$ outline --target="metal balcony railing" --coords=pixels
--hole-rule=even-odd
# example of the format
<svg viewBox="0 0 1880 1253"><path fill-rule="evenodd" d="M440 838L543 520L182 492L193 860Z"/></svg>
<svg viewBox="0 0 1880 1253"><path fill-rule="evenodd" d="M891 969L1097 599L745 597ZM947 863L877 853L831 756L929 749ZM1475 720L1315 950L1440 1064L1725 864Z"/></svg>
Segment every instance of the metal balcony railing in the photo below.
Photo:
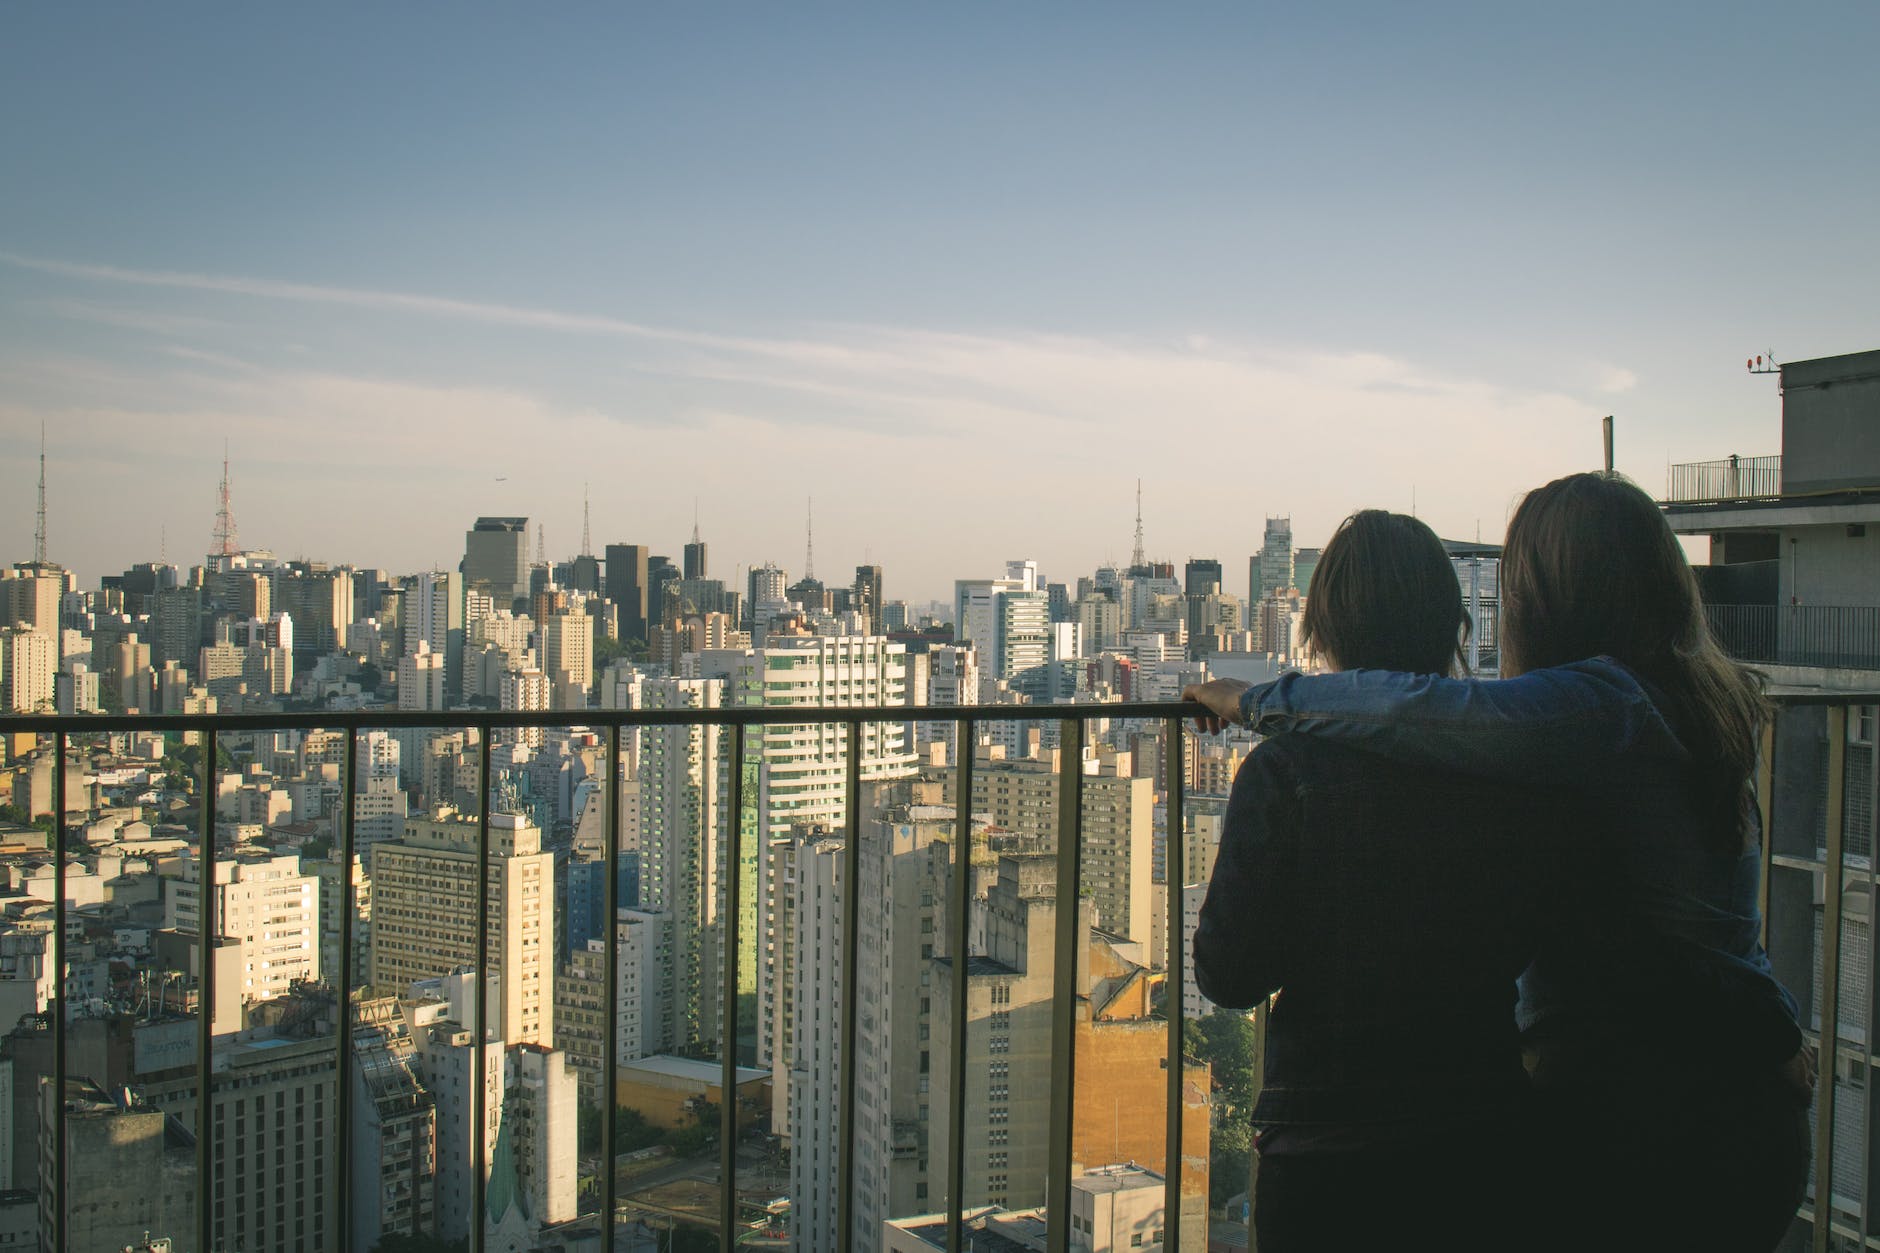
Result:
<svg viewBox="0 0 1880 1253"><path fill-rule="evenodd" d="M1734 455L1720 460L1671 465L1668 477L1666 504L1702 504L1779 498L1782 493L1781 456L1741 457Z"/></svg>
<svg viewBox="0 0 1880 1253"><path fill-rule="evenodd" d="M1830 668L1880 670L1880 606L1758 605L1707 604L1706 612L1717 639L1734 656L1746 662Z"/></svg>
<svg viewBox="0 0 1880 1253"><path fill-rule="evenodd" d="M216 850L216 745L225 733L322 730L345 732L340 795L354 796L360 734L399 728L478 731L478 916L489 917L493 732L523 728L584 728L605 734L609 766L603 867L606 969L619 970L618 863L621 828L618 779L624 731L634 728L718 726L728 733L727 760L743 763L751 728L833 724L845 728L846 823L842 883L859 882L864 736L855 733L868 724L950 721L963 748L954 767L957 821L951 851L950 935L971 935L971 805L976 727L1004 722L1057 723L1061 761L1079 762L1089 721L1159 721L1168 753L1167 823L1178 832L1183 822L1183 720L1198 710L1172 702L1051 706L790 708L534 711L458 710L68 717L41 715L0 717L0 732L50 735L54 752L53 810L66 815L66 762L74 739L123 730L198 734L204 743L197 850L200 881L213 879ZM1079 910L1057 910L1052 985L1048 1249L1069 1253ZM178 1247L209 1248L217 1230L215 1168L213 945L199 944L195 1143L199 1242ZM965 1250L967 978L951 980L949 1160L945 1165L947 1248ZM1182 1208L1183 1022L1178 1008L1187 957L1178 943L1168 946L1168 1041L1165 1211L1170 1232L1179 1233ZM842 935L839 1145L856 1144L857 894L844 890L838 900ZM356 1204L349 1153L354 1122L354 1015L341 1008L334 1040L337 1078L334 1232L345 1240ZM1079 899L1082 864L1083 773L1059 770L1056 863L1058 890L1064 899ZM723 1101L719 1110L718 1247L728 1250L750 1233L739 1215L737 1101ZM739 943L722 944L721 1092L738 1091ZM602 1205L597 1244L604 1253L617 1248L618 1183L615 1100L606 1099L601 1112ZM65 1099L53 1101L55 1160L51 1165L50 1247L64 1251L69 1198ZM338 988L355 987L356 887L352 873L340 874ZM473 1134L471 1253L485 1253L489 1164L486 1137ZM853 1153L837 1177L838 1253L862 1253L855 1238ZM67 1007L62 993L53 1002L53 1091L66 1092ZM54 862L55 964L65 962L66 859ZM489 997L474 996L474 1074L485 1074ZM343 805L335 855L349 868L356 850L355 806ZM722 934L739 936L745 924L739 892L725 892L720 902ZM734 819L725 825L725 866L743 866L744 824ZM746 770L726 771L728 814L744 812ZM218 930L215 894L202 894L198 935ZM619 979L605 979L604 1022L619 1022ZM473 1128L488 1125L484 1084L471 1083ZM1183 840L1169 839L1167 856L1170 881L1181 882ZM605 1049L603 1093L617 1092L618 1054ZM490 928L478 927L477 971L490 970Z"/></svg>
<svg viewBox="0 0 1880 1253"><path fill-rule="evenodd" d="M1868 1093L1880 1090L1870 970L1880 955L1872 925L1880 890L1874 859L1880 768L1875 752L1877 692L1778 697L1757 782L1764 829L1763 896L1764 936L1777 971L1802 1003L1803 1022L1818 1043L1823 1087L1815 1125L1816 1182L1798 1220L1797 1247L1880 1249L1880 1209L1868 1194L1876 1162ZM1183 830L1184 707L1171 703L1078 706L405 713L377 711L153 717L0 717L0 733L37 733L53 741L53 811L66 814L66 757L86 736L115 731L199 732L204 738L199 850L208 871L215 861L216 740L237 732L329 729L346 733L341 795L352 795L361 733L402 728L475 728L486 748L499 728L584 726L605 736L610 773L620 770L623 733L633 728L709 725L725 729L727 759L743 763L753 727L819 722L853 729L872 722L951 721L962 747L974 744L978 728L1005 722L1058 723L1060 761L1078 761L1092 720L1159 722L1164 732L1168 832ZM1056 911L1050 1030L1048 1249L1070 1250L1078 910ZM856 1054L859 893L845 890L836 899L842 938L839 1084L838 1253L873 1249L855 1239ZM959 1253L971 1245L966 1197L967 979L952 979L947 1068L950 1160L933 1166L944 1182L946 1248ZM328 1177L336 1248L346 1241L358 1197L351 1167L356 1033L377 1031L342 1011L335 1028L336 1100ZM626 1250L620 1227L620 1166L634 1155L616 1153L617 1051L604 1053L599 1224L582 1247ZM949 851L948 935L969 936L974 754L966 750L952 767L957 825ZM1207 1233L1182 1220L1183 1066L1167 1066L1165 1249L1205 1246ZM738 1194L739 1101L719 1101L716 1240L727 1251L754 1235ZM1058 772L1056 868L1059 899L1078 899L1082 879L1084 774L1074 768ZM216 1226L214 1099L198 1099L195 1141L199 1241L179 1232L178 1248L208 1248ZM66 1250L68 1111L64 1099L52 1101L54 1158L45 1164L49 1247ZM721 1092L738 1092L739 944L722 945ZM848 799L841 883L860 883L862 736L847 735L844 764ZM196 1091L212 1093L216 983L209 976L214 947L199 944ZM604 918L619 916L620 788L607 778ZM1184 945L1171 943L1167 955L1167 1058L1183 1056ZM341 873L337 988L354 988L356 905L354 875ZM479 752L478 907L489 909L491 753ZM486 1248L486 1137L472 1135L472 1253ZM52 1003L53 1091L67 1092L67 995L60 990ZM603 1023L619 1022L619 928L608 925ZM54 964L67 962L66 863L55 858ZM474 1022L475 1073L483 1073L489 1011L478 994ZM1165 840L1166 882L1183 883L1186 839ZM344 806L335 853L347 867L356 848L352 806ZM724 894L724 934L748 925L738 891ZM747 771L726 774L730 815L743 813ZM726 825L726 865L743 865L743 824ZM474 1126L487 1125L482 1084L471 1084ZM205 894L202 933L216 931L215 894ZM489 931L479 927L477 969L489 969ZM1169 899L1170 933L1178 935L1179 889Z"/></svg>

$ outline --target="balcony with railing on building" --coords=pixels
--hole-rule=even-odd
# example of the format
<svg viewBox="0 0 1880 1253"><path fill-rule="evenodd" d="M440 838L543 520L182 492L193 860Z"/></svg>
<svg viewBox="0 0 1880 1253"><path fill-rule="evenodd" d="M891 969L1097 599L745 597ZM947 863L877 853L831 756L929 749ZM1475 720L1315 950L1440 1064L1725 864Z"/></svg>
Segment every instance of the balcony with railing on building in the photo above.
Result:
<svg viewBox="0 0 1880 1253"><path fill-rule="evenodd" d="M1734 655L1765 668L1776 685L1799 687L1873 687L1880 663L1880 530L1880 490L1880 350L1783 364L1780 368L1782 396L1782 454L1774 457L1743 457L1671 467L1664 509L1674 532L1711 539L1711 565L1697 569L1713 627Z"/></svg>

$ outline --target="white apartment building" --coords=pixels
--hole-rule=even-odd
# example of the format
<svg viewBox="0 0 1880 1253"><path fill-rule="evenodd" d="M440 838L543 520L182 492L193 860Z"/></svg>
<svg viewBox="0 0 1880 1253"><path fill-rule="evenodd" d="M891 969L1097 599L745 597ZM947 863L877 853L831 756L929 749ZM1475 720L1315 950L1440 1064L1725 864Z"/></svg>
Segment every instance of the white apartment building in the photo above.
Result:
<svg viewBox="0 0 1880 1253"><path fill-rule="evenodd" d="M398 668L398 707L402 710L442 710L448 708L447 670L445 653L432 651L428 643L420 642L418 648L401 659Z"/></svg>
<svg viewBox="0 0 1880 1253"><path fill-rule="evenodd" d="M642 728L639 738L639 807L640 907L667 919L670 959L662 972L667 981L658 998L647 997L647 1010L661 1016L644 1022L646 1037L678 1049L715 1041L721 969L716 931L721 907L726 811L723 755L727 741L718 727L695 725ZM712 709L721 705L725 684L713 678L641 678L629 689L629 707L648 709Z"/></svg>
<svg viewBox="0 0 1880 1253"><path fill-rule="evenodd" d="M11 713L52 712L55 700L55 678L59 669L59 641L54 630L7 625L0 628L0 710ZM46 580L19 580L39 585Z"/></svg>
<svg viewBox="0 0 1880 1253"><path fill-rule="evenodd" d="M552 708L554 686L549 677L539 670L531 668L519 671L507 671L502 675L499 685L499 708L506 711L540 711ZM497 743L524 744L532 748L540 748L543 742L543 729L539 727L501 728L494 733Z"/></svg>
<svg viewBox="0 0 1880 1253"><path fill-rule="evenodd" d="M593 662L593 641L594 619L583 612L561 612L547 615L542 624L542 666L552 685L555 708L584 708L594 683Z"/></svg>
<svg viewBox="0 0 1880 1253"><path fill-rule="evenodd" d="M977 649L970 643L932 647L925 655L927 667L925 703L936 705L975 705L979 703L979 674ZM927 744L945 743L947 764L957 763L957 724L949 720L914 723L914 748L918 754Z"/></svg>
<svg viewBox="0 0 1880 1253"><path fill-rule="evenodd" d="M840 1089L841 980L844 958L840 917L844 840L828 837L802 843L795 851L793 915L797 929L795 950L815 954L815 960L797 963L793 978L794 1017L797 1029L788 1060L793 1253L817 1253L838 1247L837 1180L849 1153L840 1136L839 1102L828 1098Z"/></svg>
<svg viewBox="0 0 1880 1253"><path fill-rule="evenodd" d="M724 704L737 707L898 707L906 704L906 647L880 636L773 636L763 649L705 651L696 655L699 674L726 681ZM846 817L846 728L834 723L771 725L752 729L747 740L759 762L759 802L765 833L772 838L786 835L793 824L815 824L834 830ZM912 775L915 757L906 742L904 722L882 721L862 724L861 775L865 783Z"/></svg>
<svg viewBox="0 0 1880 1253"><path fill-rule="evenodd" d="M242 961L240 990L244 1003L286 995L295 981L316 981L322 976L319 877L301 871L297 855L243 854L214 863L216 935L241 942ZM171 881L166 908L166 927L196 935L200 926L199 860L191 854L181 862L181 877Z"/></svg>

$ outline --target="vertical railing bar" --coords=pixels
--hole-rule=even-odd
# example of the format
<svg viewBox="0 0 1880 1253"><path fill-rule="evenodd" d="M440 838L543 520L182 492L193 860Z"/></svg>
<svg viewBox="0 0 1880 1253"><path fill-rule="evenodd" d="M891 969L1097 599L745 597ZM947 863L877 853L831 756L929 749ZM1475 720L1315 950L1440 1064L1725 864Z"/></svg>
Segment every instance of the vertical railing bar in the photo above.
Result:
<svg viewBox="0 0 1880 1253"><path fill-rule="evenodd" d="M214 1205L215 1165L212 1150L213 1126L212 1082L213 1078L215 935L218 928L216 905L215 843L216 757L220 742L213 721L204 734L198 868L198 931L200 966L198 1000L199 1038L197 1136L197 1172L200 1248L214 1249Z"/></svg>
<svg viewBox="0 0 1880 1253"><path fill-rule="evenodd" d="M971 909L971 825L977 732L972 719L960 719L956 725L956 773L955 796L956 818L952 874L947 905L953 978L950 990L949 1091L946 1225L948 1253L964 1253L965 1128Z"/></svg>
<svg viewBox="0 0 1880 1253"><path fill-rule="evenodd" d="M1838 704L1827 709L1827 782L1821 961L1822 994L1819 1063L1820 1082L1816 1110L1814 1253L1827 1253L1833 1214L1833 1139L1838 1030L1839 965L1843 879L1845 758L1848 706Z"/></svg>
<svg viewBox="0 0 1880 1253"><path fill-rule="evenodd" d="M621 723L616 719L607 729L608 756L605 848L603 854L604 947L603 1036L601 1135L602 1174L600 1236L601 1253L613 1253L615 1242L615 1211L618 1200L615 1156L618 1052L620 1043L615 1037L619 1013L619 935L618 864L621 829L621 795L623 784Z"/></svg>
<svg viewBox="0 0 1880 1253"><path fill-rule="evenodd" d="M1870 819L1868 829L1862 832L1868 852L1866 873L1868 919L1880 916L1880 879L1876 879L1875 846L1876 824ZM1870 1028L1873 1018L1872 994L1870 985L1867 1005L1863 1007L1864 1021L1870 1027L1863 1031L1863 1045L1859 1057L1864 1091L1871 1080L1870 1057L1873 1051ZM1868 756L1868 798L1880 798L1880 736L1876 736ZM1871 1233L1872 1188L1862 1188L1859 1231ZM1861 1135L1861 1179L1871 1178L1872 1150L1873 1144L1871 1135ZM1858 707L1849 711L1857 729L1862 714ZM1880 721L1876 721L1876 731L1880 731ZM1870 814L1875 811L1870 803Z"/></svg>
<svg viewBox="0 0 1880 1253"><path fill-rule="evenodd" d="M53 1213L50 1237L53 1250L63 1250L66 1218L69 1146L66 1138L67 1072L66 1065L67 971L65 934L67 922L65 833L67 736L64 732L54 732L53 833L50 840L53 857L54 881L54 928L50 956L55 978L53 997L53 1120L54 1142L53 1178Z"/></svg>
<svg viewBox="0 0 1880 1253"><path fill-rule="evenodd" d="M1057 818L1057 910L1052 992L1051 1083L1047 1188L1047 1253L1070 1253L1069 1232L1074 1101L1075 1024L1081 913L1081 874L1083 722L1075 718L1065 718L1060 729L1058 814Z"/></svg>
<svg viewBox="0 0 1880 1253"><path fill-rule="evenodd" d="M350 1171L352 1104L351 1072L354 1034L350 1000L354 980L353 953L355 894L353 869L356 847L357 732L346 732L341 783L339 970L337 974L338 1033L336 1079L336 1227L331 1240L339 1247L349 1243L353 1201Z"/></svg>
<svg viewBox="0 0 1880 1253"><path fill-rule="evenodd" d="M721 915L722 979L721 1035L722 1063L720 1124L720 1204L721 1248L729 1251L734 1245L737 1218L736 1185L737 1106L738 1097L737 1064L738 1015L737 1011L742 879L742 816L744 800L743 762L745 746L745 728L741 724L730 729L727 833L725 845L725 899Z"/></svg>
<svg viewBox="0 0 1880 1253"><path fill-rule="evenodd" d="M1166 722L1167 807L1165 821L1165 915L1168 1033L1167 1044L1168 1070L1167 1145L1165 1155L1165 1250L1181 1249L1183 1134L1185 1082L1185 1030L1184 1015L1186 955L1184 951L1185 895L1185 828L1184 721L1177 715Z"/></svg>
<svg viewBox="0 0 1880 1253"><path fill-rule="evenodd" d="M1761 750L1756 772L1756 801L1761 829L1761 874L1759 885L1760 942L1766 951L1769 941L1769 916L1771 904L1771 882L1773 871L1773 768L1777 731L1777 719L1773 714L1763 726L1760 738Z"/></svg>
<svg viewBox="0 0 1880 1253"><path fill-rule="evenodd" d="M848 722L845 807L845 841L839 906L842 926L842 958L840 994L841 1049L839 1059L841 1096L839 1149L842 1160L838 1181L837 1216L837 1253L854 1253L854 1235L857 1056L858 997L859 879L861 824L861 772L863 724L859 719Z"/></svg>
<svg viewBox="0 0 1880 1253"><path fill-rule="evenodd" d="M486 1195L488 1162L486 1062L489 982L488 971L489 957L491 776L494 732L487 728L480 733L478 851L477 959L474 980L472 1108L473 1116L473 1212L471 1216L470 1248L475 1253L484 1253L486 1241ZM503 978L513 979L516 972L504 970Z"/></svg>

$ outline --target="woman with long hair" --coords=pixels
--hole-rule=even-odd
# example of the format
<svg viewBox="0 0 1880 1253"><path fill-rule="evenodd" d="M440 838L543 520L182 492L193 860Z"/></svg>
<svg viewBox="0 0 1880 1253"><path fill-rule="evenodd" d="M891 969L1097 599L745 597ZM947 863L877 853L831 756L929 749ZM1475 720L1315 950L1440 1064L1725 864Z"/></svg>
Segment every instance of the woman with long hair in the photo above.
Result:
<svg viewBox="0 0 1880 1253"><path fill-rule="evenodd" d="M1268 1025L1263 1088L1251 1118L1259 1137L1253 1220L1262 1252L1413 1247L1487 1251L1518 1247L1526 1215L1528 1084L1513 1016L1517 977L1535 955L1568 884L1570 836L1563 801L1532 788L1411 767L1309 736L1278 734L1260 744L1234 779L1214 873L1193 942L1198 990L1220 1006L1249 1007L1280 993ZM1442 675L1457 671L1467 620L1456 580L1437 536L1415 518L1373 510L1348 517L1327 546L1311 582L1302 631L1311 652L1332 668Z"/></svg>
<svg viewBox="0 0 1880 1253"><path fill-rule="evenodd" d="M1769 1250L1782 1238L1803 1195L1808 1165L1807 1099L1814 1079L1789 996L1775 980L1759 939L1760 824L1751 785L1766 708L1756 676L1724 655L1709 632L1693 572L1655 503L1631 482L1608 474L1574 474L1528 493L1509 524L1501 565L1501 681L1468 681L1380 672L1292 675L1259 687L1217 682L1189 690L1212 712L1203 722L1243 721L1266 733L1291 731L1359 747L1401 764L1572 789L1580 832L1574 898L1523 976L1517 1018L1540 1105L1543 1177L1554 1199L1540 1219L1570 1248Z"/></svg>

